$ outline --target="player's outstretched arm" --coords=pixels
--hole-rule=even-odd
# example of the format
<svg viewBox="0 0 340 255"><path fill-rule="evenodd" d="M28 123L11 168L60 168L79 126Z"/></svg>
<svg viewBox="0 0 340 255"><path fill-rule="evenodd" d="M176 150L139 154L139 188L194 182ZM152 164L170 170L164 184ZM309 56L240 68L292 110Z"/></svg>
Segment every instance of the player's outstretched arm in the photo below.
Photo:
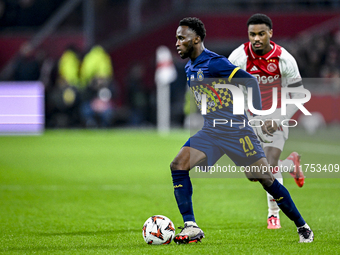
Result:
<svg viewBox="0 0 340 255"><path fill-rule="evenodd" d="M262 110L261 94L258 82L256 78L247 72L241 69L239 69L235 74L233 78L241 84L247 87L247 88L251 87L253 92L252 99L254 108L258 110ZM268 143L272 142L266 138L264 134L266 134L270 136L274 136L271 134L273 133L268 124L269 123L263 123L265 124L260 127L259 125L252 126L255 132L262 142ZM260 121L261 119L259 116L258 120Z"/></svg>

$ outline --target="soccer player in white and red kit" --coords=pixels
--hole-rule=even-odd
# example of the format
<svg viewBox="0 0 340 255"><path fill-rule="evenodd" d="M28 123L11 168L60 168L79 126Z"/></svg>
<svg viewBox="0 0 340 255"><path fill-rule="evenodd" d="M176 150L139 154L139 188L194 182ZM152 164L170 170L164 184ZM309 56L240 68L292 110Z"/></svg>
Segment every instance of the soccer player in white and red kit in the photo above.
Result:
<svg viewBox="0 0 340 255"><path fill-rule="evenodd" d="M302 187L304 183L304 176L300 168L300 156L297 152L293 152L284 160L280 160L280 156L288 136L288 127L282 126L282 121L286 119L291 119L298 109L295 105L288 105L286 115L281 117L281 87L296 87L303 88L302 81L297 64L293 56L287 50L270 40L273 34L271 18L263 14L254 14L247 22L249 42L243 44L234 50L229 57L230 62L251 74L257 78L259 83L261 93L263 110L270 109L273 103L272 96L272 92L273 88L277 88L277 108L273 114L264 117L267 119L274 119L278 127L272 126L271 121L265 122L269 131L272 128L273 136L267 138L273 143L263 143L263 148L268 161L273 168L273 173L275 177L281 184L283 183L281 170L289 171L294 178L298 186ZM268 205L268 220L267 218L268 229L274 229L281 228L279 216L279 208L272 196L267 193ZM290 93L291 98L300 98L305 96L298 93Z"/></svg>

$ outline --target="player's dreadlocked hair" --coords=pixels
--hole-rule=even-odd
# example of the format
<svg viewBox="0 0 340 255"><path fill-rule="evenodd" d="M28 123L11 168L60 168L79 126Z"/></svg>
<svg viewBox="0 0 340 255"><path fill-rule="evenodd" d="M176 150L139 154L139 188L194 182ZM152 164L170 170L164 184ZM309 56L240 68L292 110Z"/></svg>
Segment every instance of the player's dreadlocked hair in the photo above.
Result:
<svg viewBox="0 0 340 255"><path fill-rule="evenodd" d="M181 26L187 26L191 29L196 32L197 35L201 37L201 39L202 43L206 35L206 31L203 22L199 19L195 17L188 17L183 19L179 22L180 27Z"/></svg>
<svg viewBox="0 0 340 255"><path fill-rule="evenodd" d="M265 14L261 14L257 13L259 14L255 14L250 17L247 22L247 28L250 25L261 24L265 24L270 28L268 29L272 29L272 22L270 18L266 15Z"/></svg>

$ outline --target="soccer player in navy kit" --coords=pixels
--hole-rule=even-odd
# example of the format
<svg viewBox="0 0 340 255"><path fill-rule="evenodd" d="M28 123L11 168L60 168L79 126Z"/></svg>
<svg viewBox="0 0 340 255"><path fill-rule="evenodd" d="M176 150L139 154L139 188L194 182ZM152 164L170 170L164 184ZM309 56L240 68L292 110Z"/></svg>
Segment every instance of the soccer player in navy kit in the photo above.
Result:
<svg viewBox="0 0 340 255"><path fill-rule="evenodd" d="M263 166L269 167L264 153L252 127L246 126L240 129L237 125L225 125L213 126L213 120L223 117L239 123L241 119L248 120L246 115L233 115L233 104L232 95L224 89L218 89L210 84L206 86L214 93L209 93L216 98L210 100L217 101L218 107L215 103L209 104L207 110L208 114L204 115L204 127L194 135L186 142L170 165L172 176L176 201L184 221L184 227L180 233L175 236L174 241L180 244L200 241L204 236L204 232L196 225L192 204L192 187L189 174L189 170L195 166L204 164L212 167L222 155L226 154L239 166L251 166L259 171L245 172L249 180L258 180L266 191L272 195L283 212L296 224L300 238L300 242L312 242L314 237L313 233L300 214L291 198L287 189L276 180L270 171L261 171ZM253 88L253 107L258 110L262 109L259 87L256 79L248 73L230 63L226 58L206 49L203 43L206 33L203 22L196 18L184 18L179 24L176 34L176 47L181 59L190 58L185 68L189 87L194 92L196 104L200 105L200 91L207 91L198 84L203 84L204 79L221 78L226 79L230 84L239 78L244 79L244 86ZM263 132L270 134L264 124ZM246 155L246 149L254 152ZM223 92L223 97L220 96Z"/></svg>

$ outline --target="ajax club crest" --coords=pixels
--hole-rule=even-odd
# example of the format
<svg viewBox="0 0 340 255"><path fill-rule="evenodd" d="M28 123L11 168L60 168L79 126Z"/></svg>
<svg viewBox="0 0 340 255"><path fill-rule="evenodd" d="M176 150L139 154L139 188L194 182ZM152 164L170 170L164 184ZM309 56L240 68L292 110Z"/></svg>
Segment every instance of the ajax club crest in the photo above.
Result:
<svg viewBox="0 0 340 255"><path fill-rule="evenodd" d="M275 72L277 68L277 65L274 63L269 63L267 66L267 70L270 72Z"/></svg>
<svg viewBox="0 0 340 255"><path fill-rule="evenodd" d="M199 81L203 81L204 77L203 72L200 68L197 73L197 80Z"/></svg>

